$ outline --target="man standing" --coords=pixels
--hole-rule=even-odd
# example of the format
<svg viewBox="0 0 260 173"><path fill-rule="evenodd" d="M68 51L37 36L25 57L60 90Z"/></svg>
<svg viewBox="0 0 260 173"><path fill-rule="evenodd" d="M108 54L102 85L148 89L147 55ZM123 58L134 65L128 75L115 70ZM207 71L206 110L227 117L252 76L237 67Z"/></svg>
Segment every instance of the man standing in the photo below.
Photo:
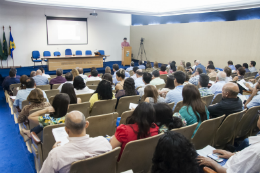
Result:
<svg viewBox="0 0 260 173"><path fill-rule="evenodd" d="M122 49L124 47L129 47L131 45L127 42L127 38L122 39L124 40L121 44Z"/></svg>
<svg viewBox="0 0 260 173"><path fill-rule="evenodd" d="M44 76L42 76L42 71L38 69L36 72L36 76L33 77L33 79L34 79L37 86L40 85L45 85L49 83L48 78Z"/></svg>

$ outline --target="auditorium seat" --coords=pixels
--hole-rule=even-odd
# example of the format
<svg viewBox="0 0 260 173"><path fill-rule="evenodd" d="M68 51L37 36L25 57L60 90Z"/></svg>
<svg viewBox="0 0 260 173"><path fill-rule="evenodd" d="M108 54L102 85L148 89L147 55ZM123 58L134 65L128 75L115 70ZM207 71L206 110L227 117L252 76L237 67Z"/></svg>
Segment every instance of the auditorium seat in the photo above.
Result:
<svg viewBox="0 0 260 173"><path fill-rule="evenodd" d="M167 80L167 74L163 74L159 76L161 77L160 78L164 80L166 84Z"/></svg>
<svg viewBox="0 0 260 173"><path fill-rule="evenodd" d="M243 110L243 111L235 113L228 115L220 126L217 130L212 142L212 146L218 149L222 149L225 148L226 145L229 144L233 145L234 141L234 133L238 125L238 124L246 110Z"/></svg>
<svg viewBox="0 0 260 173"><path fill-rule="evenodd" d="M246 72L244 76L244 78L247 78L251 76L251 72Z"/></svg>
<svg viewBox="0 0 260 173"><path fill-rule="evenodd" d="M54 56L61 56L61 53L59 51L55 51L54 54Z"/></svg>
<svg viewBox="0 0 260 173"><path fill-rule="evenodd" d="M165 87L166 84L161 84L159 85L155 85L157 89L158 90L159 90Z"/></svg>
<svg viewBox="0 0 260 173"><path fill-rule="evenodd" d="M206 167L203 167L203 172L206 173L217 173L217 172L208 167L204 166Z"/></svg>
<svg viewBox="0 0 260 173"><path fill-rule="evenodd" d="M47 85L37 85L36 88L38 88L42 90L46 90L44 91L49 90L50 90L50 85L49 84Z"/></svg>
<svg viewBox="0 0 260 173"><path fill-rule="evenodd" d="M40 62L42 63L42 60L40 58L40 52L38 51L32 51L32 55L31 59L33 63L34 61L34 66L35 68L35 63Z"/></svg>
<svg viewBox="0 0 260 173"><path fill-rule="evenodd" d="M78 50L74 53L77 55L82 55L82 51L80 50Z"/></svg>
<svg viewBox="0 0 260 173"><path fill-rule="evenodd" d="M90 103L88 102L82 102L84 103L73 104L69 104L69 107L67 112L75 111L79 111L83 113L85 116L85 118L89 117Z"/></svg>
<svg viewBox="0 0 260 173"><path fill-rule="evenodd" d="M154 136L129 142L126 145L121 156L120 161L117 162L117 173L120 173L128 170L132 170L134 172L141 172L148 173L152 165L152 160L154 153L156 147L159 139L162 135L164 133Z"/></svg>
<svg viewBox="0 0 260 173"><path fill-rule="evenodd" d="M175 102L171 102L173 103L168 103L169 106L172 110L175 104Z"/></svg>
<svg viewBox="0 0 260 173"><path fill-rule="evenodd" d="M119 125L124 124L126 124L126 119L133 114L133 110L128 110L130 111L126 111L121 114L121 117Z"/></svg>
<svg viewBox="0 0 260 173"><path fill-rule="evenodd" d="M183 135L190 141L193 134L198 124L197 122L191 125L175 129L170 130L176 132L177 132Z"/></svg>
<svg viewBox="0 0 260 173"><path fill-rule="evenodd" d="M212 102L212 104L214 104L219 103L222 99L222 93L220 93L216 95Z"/></svg>
<svg viewBox="0 0 260 173"><path fill-rule="evenodd" d="M11 84L9 87L10 90L12 91L16 88L21 86L21 83L17 83L15 84Z"/></svg>
<svg viewBox="0 0 260 173"><path fill-rule="evenodd" d="M51 96L49 99L49 103L52 105L53 100L55 96Z"/></svg>
<svg viewBox="0 0 260 173"><path fill-rule="evenodd" d="M43 54L44 57L50 57L51 55L50 51L44 51ZM43 60L46 62L48 62L48 60L46 59Z"/></svg>
<svg viewBox="0 0 260 173"><path fill-rule="evenodd" d="M91 73L89 72L86 73L83 74L87 76L91 75Z"/></svg>
<svg viewBox="0 0 260 173"><path fill-rule="evenodd" d="M258 72L251 72L251 77L255 77L256 76Z"/></svg>
<svg viewBox="0 0 260 173"><path fill-rule="evenodd" d="M101 55L105 55L105 51L103 50L98 50L98 51Z"/></svg>
<svg viewBox="0 0 260 173"><path fill-rule="evenodd" d="M72 53L71 49L66 49L65 51L65 55L72 55Z"/></svg>
<svg viewBox="0 0 260 173"><path fill-rule="evenodd" d="M216 77L210 77L211 78L208 80L213 81L215 82L216 81Z"/></svg>
<svg viewBox="0 0 260 173"><path fill-rule="evenodd" d="M86 120L89 121L89 125L87 129L86 127L86 133L89 134L90 137L104 136L107 135L111 136L114 135L116 128L116 123L118 115L118 113L114 112L112 113L107 114L92 116L87 118Z"/></svg>
<svg viewBox="0 0 260 173"><path fill-rule="evenodd" d="M52 87L52 89L58 89L58 87L62 84L53 84Z"/></svg>
<svg viewBox="0 0 260 173"><path fill-rule="evenodd" d="M121 150L121 147L117 147L109 152L92 157L72 163L70 170L70 173L95 173L93 172L100 173L106 173L104 172L111 173L115 173L116 171L116 167L117 159Z"/></svg>
<svg viewBox="0 0 260 173"><path fill-rule="evenodd" d="M201 98L202 100L208 108L209 104L210 105L213 99L214 95L213 94L211 95L206 96L202 97Z"/></svg>
<svg viewBox="0 0 260 173"><path fill-rule="evenodd" d="M92 55L92 51L90 50L86 50L85 53L85 55Z"/></svg>
<svg viewBox="0 0 260 173"><path fill-rule="evenodd" d="M27 105L29 105L29 101L25 100L23 101L22 102L22 106L21 110Z"/></svg>
<svg viewBox="0 0 260 173"><path fill-rule="evenodd" d="M100 100L95 102L92 108L92 110L90 114L90 116L99 115L106 114L110 113L115 112L115 108L117 101L117 99L113 99L109 100Z"/></svg>
<svg viewBox="0 0 260 173"><path fill-rule="evenodd" d="M174 113L179 112L179 111L183 105L183 101L179 101L176 106L173 112Z"/></svg>
<svg viewBox="0 0 260 173"><path fill-rule="evenodd" d="M191 140L196 150L198 150L202 149L208 145L210 145L218 128L223 120L225 116L226 115L222 115L222 116L213 119L205 120L202 122L194 136Z"/></svg>
<svg viewBox="0 0 260 173"><path fill-rule="evenodd" d="M59 93L59 90L57 89L53 89L51 90L46 90L45 92L49 101L50 97L54 96Z"/></svg>
<svg viewBox="0 0 260 173"><path fill-rule="evenodd" d="M86 83L87 87L89 85L98 85L100 82L100 80L96 80L92 81L87 81Z"/></svg>
<svg viewBox="0 0 260 173"><path fill-rule="evenodd" d="M86 85L89 89L96 90L98 85Z"/></svg>
<svg viewBox="0 0 260 173"><path fill-rule="evenodd" d="M90 99L93 93L89 93L87 94L80 94L76 95L76 97L81 99L81 102L89 102Z"/></svg>
<svg viewBox="0 0 260 173"><path fill-rule="evenodd" d="M140 97L139 95L135 95L133 96L129 96L121 97L118 101L118 103L116 113L117 111L120 118L122 116L120 115L124 112L129 110L129 107L130 103L138 104Z"/></svg>

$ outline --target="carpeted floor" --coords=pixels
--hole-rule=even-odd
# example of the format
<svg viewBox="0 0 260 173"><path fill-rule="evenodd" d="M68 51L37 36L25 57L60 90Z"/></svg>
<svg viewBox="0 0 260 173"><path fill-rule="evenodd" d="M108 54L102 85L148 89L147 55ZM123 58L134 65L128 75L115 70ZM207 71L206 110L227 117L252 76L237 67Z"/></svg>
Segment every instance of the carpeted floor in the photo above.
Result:
<svg viewBox="0 0 260 173"><path fill-rule="evenodd" d="M36 172L34 166L33 154L28 151L22 137L20 136L19 131L18 124L15 124L14 120L13 115L11 115L10 109L7 103L6 103L3 90L0 90L0 145L0 172L3 173L34 173Z"/></svg>

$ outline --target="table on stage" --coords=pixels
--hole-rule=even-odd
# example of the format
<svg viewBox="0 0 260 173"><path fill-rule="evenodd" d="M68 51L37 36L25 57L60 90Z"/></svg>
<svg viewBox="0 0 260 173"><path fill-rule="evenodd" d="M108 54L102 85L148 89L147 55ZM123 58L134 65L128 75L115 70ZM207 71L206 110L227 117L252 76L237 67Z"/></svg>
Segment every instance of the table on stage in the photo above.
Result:
<svg viewBox="0 0 260 173"><path fill-rule="evenodd" d="M77 68L75 67L88 68L94 67L98 68L103 67L103 57L107 57L110 55L77 55L75 56L71 55L68 55L64 56L55 56L45 57L41 57L42 60L47 59L48 61L48 70L51 71L56 70L59 68L64 69L62 70L72 69Z"/></svg>

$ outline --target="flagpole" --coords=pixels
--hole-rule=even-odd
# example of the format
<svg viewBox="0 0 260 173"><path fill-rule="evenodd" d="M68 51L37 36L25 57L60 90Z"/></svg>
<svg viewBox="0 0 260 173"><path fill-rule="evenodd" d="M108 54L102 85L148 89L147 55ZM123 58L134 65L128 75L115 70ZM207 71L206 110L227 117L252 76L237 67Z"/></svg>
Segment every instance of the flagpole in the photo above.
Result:
<svg viewBox="0 0 260 173"><path fill-rule="evenodd" d="M3 69L3 67L2 60L3 56L1 59L1 65ZM3 32L4 30L4 25L3 27Z"/></svg>

